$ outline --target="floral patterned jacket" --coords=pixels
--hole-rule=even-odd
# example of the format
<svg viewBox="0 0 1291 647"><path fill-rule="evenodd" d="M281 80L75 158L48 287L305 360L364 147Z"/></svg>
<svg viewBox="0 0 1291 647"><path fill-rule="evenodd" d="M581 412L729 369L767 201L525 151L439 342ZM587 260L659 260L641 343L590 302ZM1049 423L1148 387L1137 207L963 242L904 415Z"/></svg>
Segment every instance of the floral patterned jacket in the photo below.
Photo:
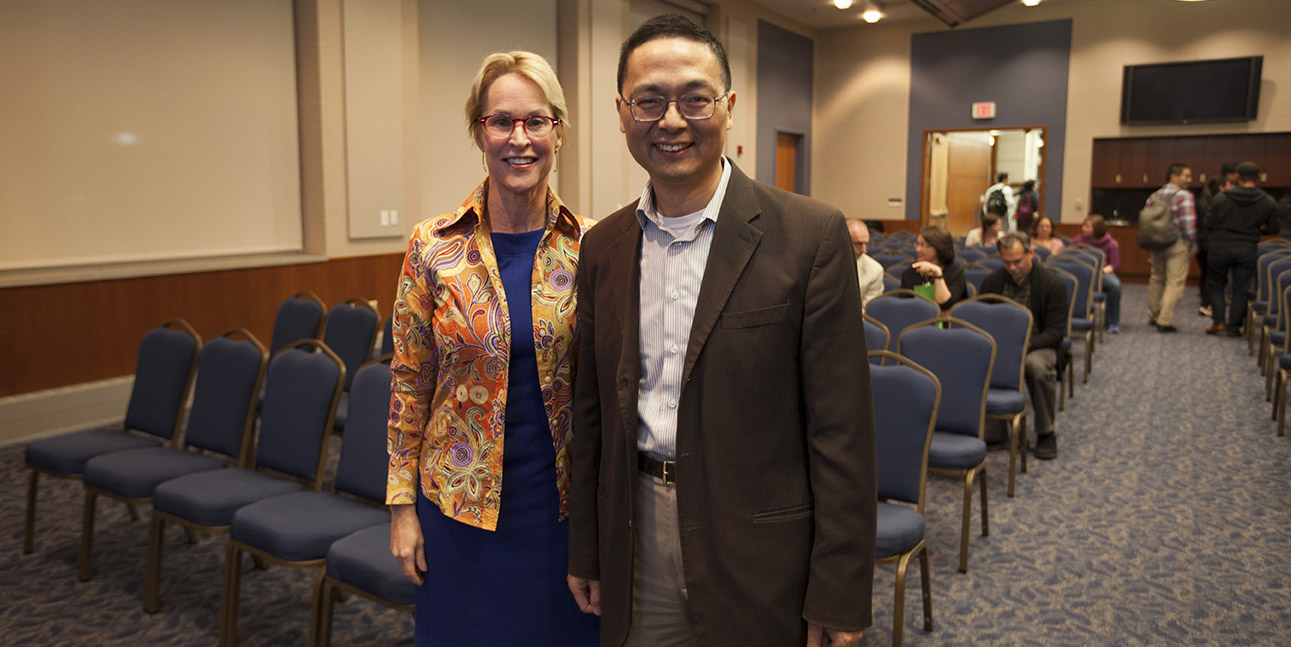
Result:
<svg viewBox="0 0 1291 647"><path fill-rule="evenodd" d="M486 222L482 219L488 183L486 178L457 211L423 221L413 230L394 302L393 338L395 347L388 441L389 463L386 504L410 504L416 502L416 485L447 516L481 529L496 530L503 487L502 466L511 335L507 301ZM572 398L571 359L578 346L575 334L575 279L581 235L590 224L569 211L549 187L546 230L537 249L531 292L533 334L543 398L554 445L561 520L568 514Z"/></svg>

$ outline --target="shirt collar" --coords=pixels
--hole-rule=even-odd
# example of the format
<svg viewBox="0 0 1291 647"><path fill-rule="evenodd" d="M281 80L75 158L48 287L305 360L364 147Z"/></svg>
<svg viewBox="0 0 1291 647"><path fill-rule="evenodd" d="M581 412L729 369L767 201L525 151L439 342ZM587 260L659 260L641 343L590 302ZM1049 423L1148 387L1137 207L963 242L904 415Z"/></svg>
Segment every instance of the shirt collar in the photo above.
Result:
<svg viewBox="0 0 1291 647"><path fill-rule="evenodd" d="M703 211L703 216L700 220L701 226L704 221L715 222L720 212L731 173L732 165L723 155L721 159L723 168L721 177L713 195ZM654 198L652 181L648 181L638 202L636 213L640 225L644 230L647 222L652 222L655 226L662 227L662 216L658 213Z"/></svg>
<svg viewBox="0 0 1291 647"><path fill-rule="evenodd" d="M436 230L440 234L461 228L475 227L485 210L489 178L486 177L456 211L437 223ZM552 188L547 186L547 216L545 228L549 230L555 228L576 239L580 239L583 228L579 219L566 207Z"/></svg>

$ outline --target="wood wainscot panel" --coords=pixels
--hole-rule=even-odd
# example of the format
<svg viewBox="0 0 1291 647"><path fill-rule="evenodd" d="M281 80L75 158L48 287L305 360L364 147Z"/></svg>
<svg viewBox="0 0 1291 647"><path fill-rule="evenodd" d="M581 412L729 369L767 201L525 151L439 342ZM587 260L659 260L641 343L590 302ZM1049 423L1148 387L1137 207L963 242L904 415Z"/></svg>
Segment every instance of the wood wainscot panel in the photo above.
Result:
<svg viewBox="0 0 1291 647"><path fill-rule="evenodd" d="M140 339L150 329L170 318L186 319L206 341L230 328L244 326L268 346L277 309L282 300L301 290L312 290L330 307L353 296L377 300L382 319L390 314L403 253L335 259L324 262L0 289L0 357L5 357L5 370L0 372L0 397L133 374Z"/></svg>

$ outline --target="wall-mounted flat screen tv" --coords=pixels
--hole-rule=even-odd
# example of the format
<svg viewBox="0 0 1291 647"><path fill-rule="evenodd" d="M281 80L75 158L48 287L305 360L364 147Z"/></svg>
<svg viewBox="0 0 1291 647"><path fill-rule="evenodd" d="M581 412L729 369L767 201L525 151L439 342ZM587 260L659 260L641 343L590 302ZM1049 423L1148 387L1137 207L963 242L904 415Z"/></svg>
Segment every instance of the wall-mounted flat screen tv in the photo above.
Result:
<svg viewBox="0 0 1291 647"><path fill-rule="evenodd" d="M1263 56L1128 66L1124 68L1121 114L1121 124L1186 124L1193 123L1249 121L1257 117Z"/></svg>

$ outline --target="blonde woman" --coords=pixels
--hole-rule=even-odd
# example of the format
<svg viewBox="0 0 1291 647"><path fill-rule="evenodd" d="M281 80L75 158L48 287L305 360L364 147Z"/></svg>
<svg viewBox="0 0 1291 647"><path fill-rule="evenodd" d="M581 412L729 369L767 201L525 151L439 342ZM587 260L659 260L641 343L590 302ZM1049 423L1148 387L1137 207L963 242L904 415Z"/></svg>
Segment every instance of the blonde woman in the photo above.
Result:
<svg viewBox="0 0 1291 647"><path fill-rule="evenodd" d="M466 107L468 130L481 152L488 175L457 210L419 223L413 233L398 285L393 326L395 349L389 440L390 455L387 500L392 512L391 550L406 576L416 583L416 645L536 645L558 647L598 644L598 618L581 613L567 590L569 447L571 440L571 352L576 348L574 279L585 222L570 212L547 184L563 140L567 113L563 92L549 64L536 54L517 51L488 56L476 77Z"/></svg>

